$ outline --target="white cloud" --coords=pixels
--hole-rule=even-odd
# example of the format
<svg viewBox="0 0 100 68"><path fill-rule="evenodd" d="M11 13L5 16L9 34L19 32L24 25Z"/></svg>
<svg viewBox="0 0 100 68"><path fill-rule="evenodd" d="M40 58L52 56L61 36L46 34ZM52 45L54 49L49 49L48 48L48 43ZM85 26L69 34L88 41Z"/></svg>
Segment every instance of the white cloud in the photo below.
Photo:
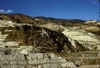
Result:
<svg viewBox="0 0 100 68"><path fill-rule="evenodd" d="M0 9L0 13L2 14L3 13L11 13L15 11L10 9L8 10L6 10Z"/></svg>
<svg viewBox="0 0 100 68"><path fill-rule="evenodd" d="M9 9L9 10L6 11L6 13L10 13L14 11L14 10Z"/></svg>
<svg viewBox="0 0 100 68"><path fill-rule="evenodd" d="M5 10L2 10L1 8L0 13L5 13Z"/></svg>

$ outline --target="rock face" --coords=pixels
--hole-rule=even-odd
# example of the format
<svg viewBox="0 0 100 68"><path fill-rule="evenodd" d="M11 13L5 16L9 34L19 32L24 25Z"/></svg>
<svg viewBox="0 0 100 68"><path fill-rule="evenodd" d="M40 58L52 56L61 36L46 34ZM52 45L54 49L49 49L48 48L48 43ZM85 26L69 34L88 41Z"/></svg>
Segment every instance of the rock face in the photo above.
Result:
<svg viewBox="0 0 100 68"><path fill-rule="evenodd" d="M29 52L28 55L27 55L20 53L20 50L16 49L12 49L10 48L6 49L7 48L3 48L1 49L0 47L0 67L3 68L59 68L57 67L61 68L64 67L62 68L71 67L76 67L76 66L73 62L69 61L65 61L67 60L64 58L60 58L53 53L39 53ZM8 49L10 49L9 54L5 54L5 52L9 52L8 51Z"/></svg>
<svg viewBox="0 0 100 68"><path fill-rule="evenodd" d="M83 51L88 50L79 43L78 42L68 38L60 32L58 31L54 31L47 28L40 27L34 26L30 26L24 25L20 28L22 28L19 33L16 34L16 33L9 34L7 38L9 39L10 38L12 40L16 39L19 40L19 39L23 41L24 43L24 45L32 45L32 46L37 48L38 49L42 52L46 52L50 51L53 52L51 51L56 52L68 52L68 51L72 52ZM23 34L18 34L21 33ZM17 37L14 37L15 36Z"/></svg>
<svg viewBox="0 0 100 68"><path fill-rule="evenodd" d="M86 32L85 30L78 28L73 28L75 27L71 28L73 27L68 27L65 29L66 30L62 32L62 33L71 38L78 41L79 42L84 46L88 47L90 50L95 48L96 46L97 48L98 50L100 48L100 44L98 36L95 35L89 32Z"/></svg>
<svg viewBox="0 0 100 68"><path fill-rule="evenodd" d="M14 27L14 23L12 21L0 20L0 27Z"/></svg>

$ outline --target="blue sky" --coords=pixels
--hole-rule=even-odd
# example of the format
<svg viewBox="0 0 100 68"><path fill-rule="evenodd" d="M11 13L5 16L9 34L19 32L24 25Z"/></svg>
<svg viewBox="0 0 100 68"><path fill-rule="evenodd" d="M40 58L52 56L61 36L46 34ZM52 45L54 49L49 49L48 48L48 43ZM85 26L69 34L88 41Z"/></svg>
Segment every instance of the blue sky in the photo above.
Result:
<svg viewBox="0 0 100 68"><path fill-rule="evenodd" d="M97 20L99 17L99 5L98 0L1 0L0 3L0 13L21 13L31 16L39 16L52 17L57 18L72 19L78 19L89 20L93 20L91 19Z"/></svg>

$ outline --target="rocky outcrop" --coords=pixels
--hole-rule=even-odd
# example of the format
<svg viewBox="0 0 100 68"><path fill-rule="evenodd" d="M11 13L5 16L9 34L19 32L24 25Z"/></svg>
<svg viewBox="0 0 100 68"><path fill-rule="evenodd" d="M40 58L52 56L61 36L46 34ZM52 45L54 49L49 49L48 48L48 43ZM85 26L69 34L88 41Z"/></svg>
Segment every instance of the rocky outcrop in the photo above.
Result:
<svg viewBox="0 0 100 68"><path fill-rule="evenodd" d="M89 25L93 25L97 24L97 21L95 20L91 20L87 21L83 24Z"/></svg>
<svg viewBox="0 0 100 68"><path fill-rule="evenodd" d="M99 21L96 25L96 26L100 28L100 23Z"/></svg>
<svg viewBox="0 0 100 68"><path fill-rule="evenodd" d="M39 27L35 26L31 26L23 25L21 28L23 29L19 30L17 31L19 32L9 34L9 36L7 38L11 40L15 40L15 38L18 42L19 40L19 39L23 41L24 44L22 45L26 45L29 46L30 45L37 48L39 50L41 51L39 52L50 52L48 51L53 52L67 52L65 53L70 52L75 52L88 50L79 43L78 42L71 39L70 39L60 32L58 31L54 31L47 28Z"/></svg>
<svg viewBox="0 0 100 68"><path fill-rule="evenodd" d="M91 33L79 28L73 28L75 27L71 28L73 27L68 27L65 29L66 30L62 32L63 34L75 40L76 40L82 44L82 45L87 47L91 50L95 49L95 46L98 50L100 48L99 37L92 33Z"/></svg>
<svg viewBox="0 0 100 68"><path fill-rule="evenodd" d="M54 23L48 22L48 23L41 25L38 26L48 28L55 31L60 31L61 32L65 30L65 28L61 25L56 24Z"/></svg>
<svg viewBox="0 0 100 68"><path fill-rule="evenodd" d="M99 27L92 26L88 27L87 27L83 29L89 32L99 32L100 30L100 28Z"/></svg>

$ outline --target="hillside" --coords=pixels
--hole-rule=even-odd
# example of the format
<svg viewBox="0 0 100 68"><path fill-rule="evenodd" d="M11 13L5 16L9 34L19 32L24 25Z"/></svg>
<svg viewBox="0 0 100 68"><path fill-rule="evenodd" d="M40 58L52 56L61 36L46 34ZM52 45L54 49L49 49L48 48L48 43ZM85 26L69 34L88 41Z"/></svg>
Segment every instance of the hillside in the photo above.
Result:
<svg viewBox="0 0 100 68"><path fill-rule="evenodd" d="M18 13L16 14L0 14L0 19L3 20L7 20L19 23L34 23L38 21L39 22L43 23L50 22L62 25L64 26L68 25L72 26L71 25L75 24L79 23L77 24L81 23L81 24L85 22L84 20L76 19L61 19L57 18L45 17L33 17L22 14Z"/></svg>
<svg viewBox="0 0 100 68"><path fill-rule="evenodd" d="M96 68L100 67L100 41L99 43L100 37L100 33L99 35L100 27L99 22L95 21L89 21L79 20L73 19L75 20L59 19L54 18L36 17L31 17L26 15L20 14L1 14L0 17L0 66L4 68L4 67L7 68L7 67L12 68L13 65L14 67L15 68L38 68L94 68L92 67Z"/></svg>
<svg viewBox="0 0 100 68"><path fill-rule="evenodd" d="M49 17L33 17L35 18L42 19L46 21L47 22L49 22L59 24L65 26L71 26L83 24L85 21L86 20L74 19L62 19Z"/></svg>
<svg viewBox="0 0 100 68"><path fill-rule="evenodd" d="M18 23L28 23L39 24L42 23L40 24L45 23L44 21L38 22L33 18L33 17L22 14L18 13L16 14L0 14L0 20L4 20L11 21Z"/></svg>
<svg viewBox="0 0 100 68"><path fill-rule="evenodd" d="M30 22L34 22L34 19L33 19L29 16L22 14L0 14L0 19L3 20L7 20L19 23L22 23L27 22L25 23Z"/></svg>
<svg viewBox="0 0 100 68"><path fill-rule="evenodd" d="M19 28L20 29L22 30L18 30L17 31L8 35L7 39L12 41L15 40L20 42L21 45L22 43L20 41L21 39L23 43L22 47L24 45L28 46L32 46L38 49L39 48L41 52L43 51L46 52L48 51L53 52L51 51L56 52L62 52L63 51L67 53L69 50L71 52L84 51L86 50L81 44L76 41L73 40L73 44L74 43L73 45L69 39L68 41L68 38L60 32L56 31L53 31L46 28L36 27L37 26L30 27L32 26L22 25L24 26L20 27ZM67 48L68 49L65 48L66 46ZM17 30L18 28L17 26Z"/></svg>

